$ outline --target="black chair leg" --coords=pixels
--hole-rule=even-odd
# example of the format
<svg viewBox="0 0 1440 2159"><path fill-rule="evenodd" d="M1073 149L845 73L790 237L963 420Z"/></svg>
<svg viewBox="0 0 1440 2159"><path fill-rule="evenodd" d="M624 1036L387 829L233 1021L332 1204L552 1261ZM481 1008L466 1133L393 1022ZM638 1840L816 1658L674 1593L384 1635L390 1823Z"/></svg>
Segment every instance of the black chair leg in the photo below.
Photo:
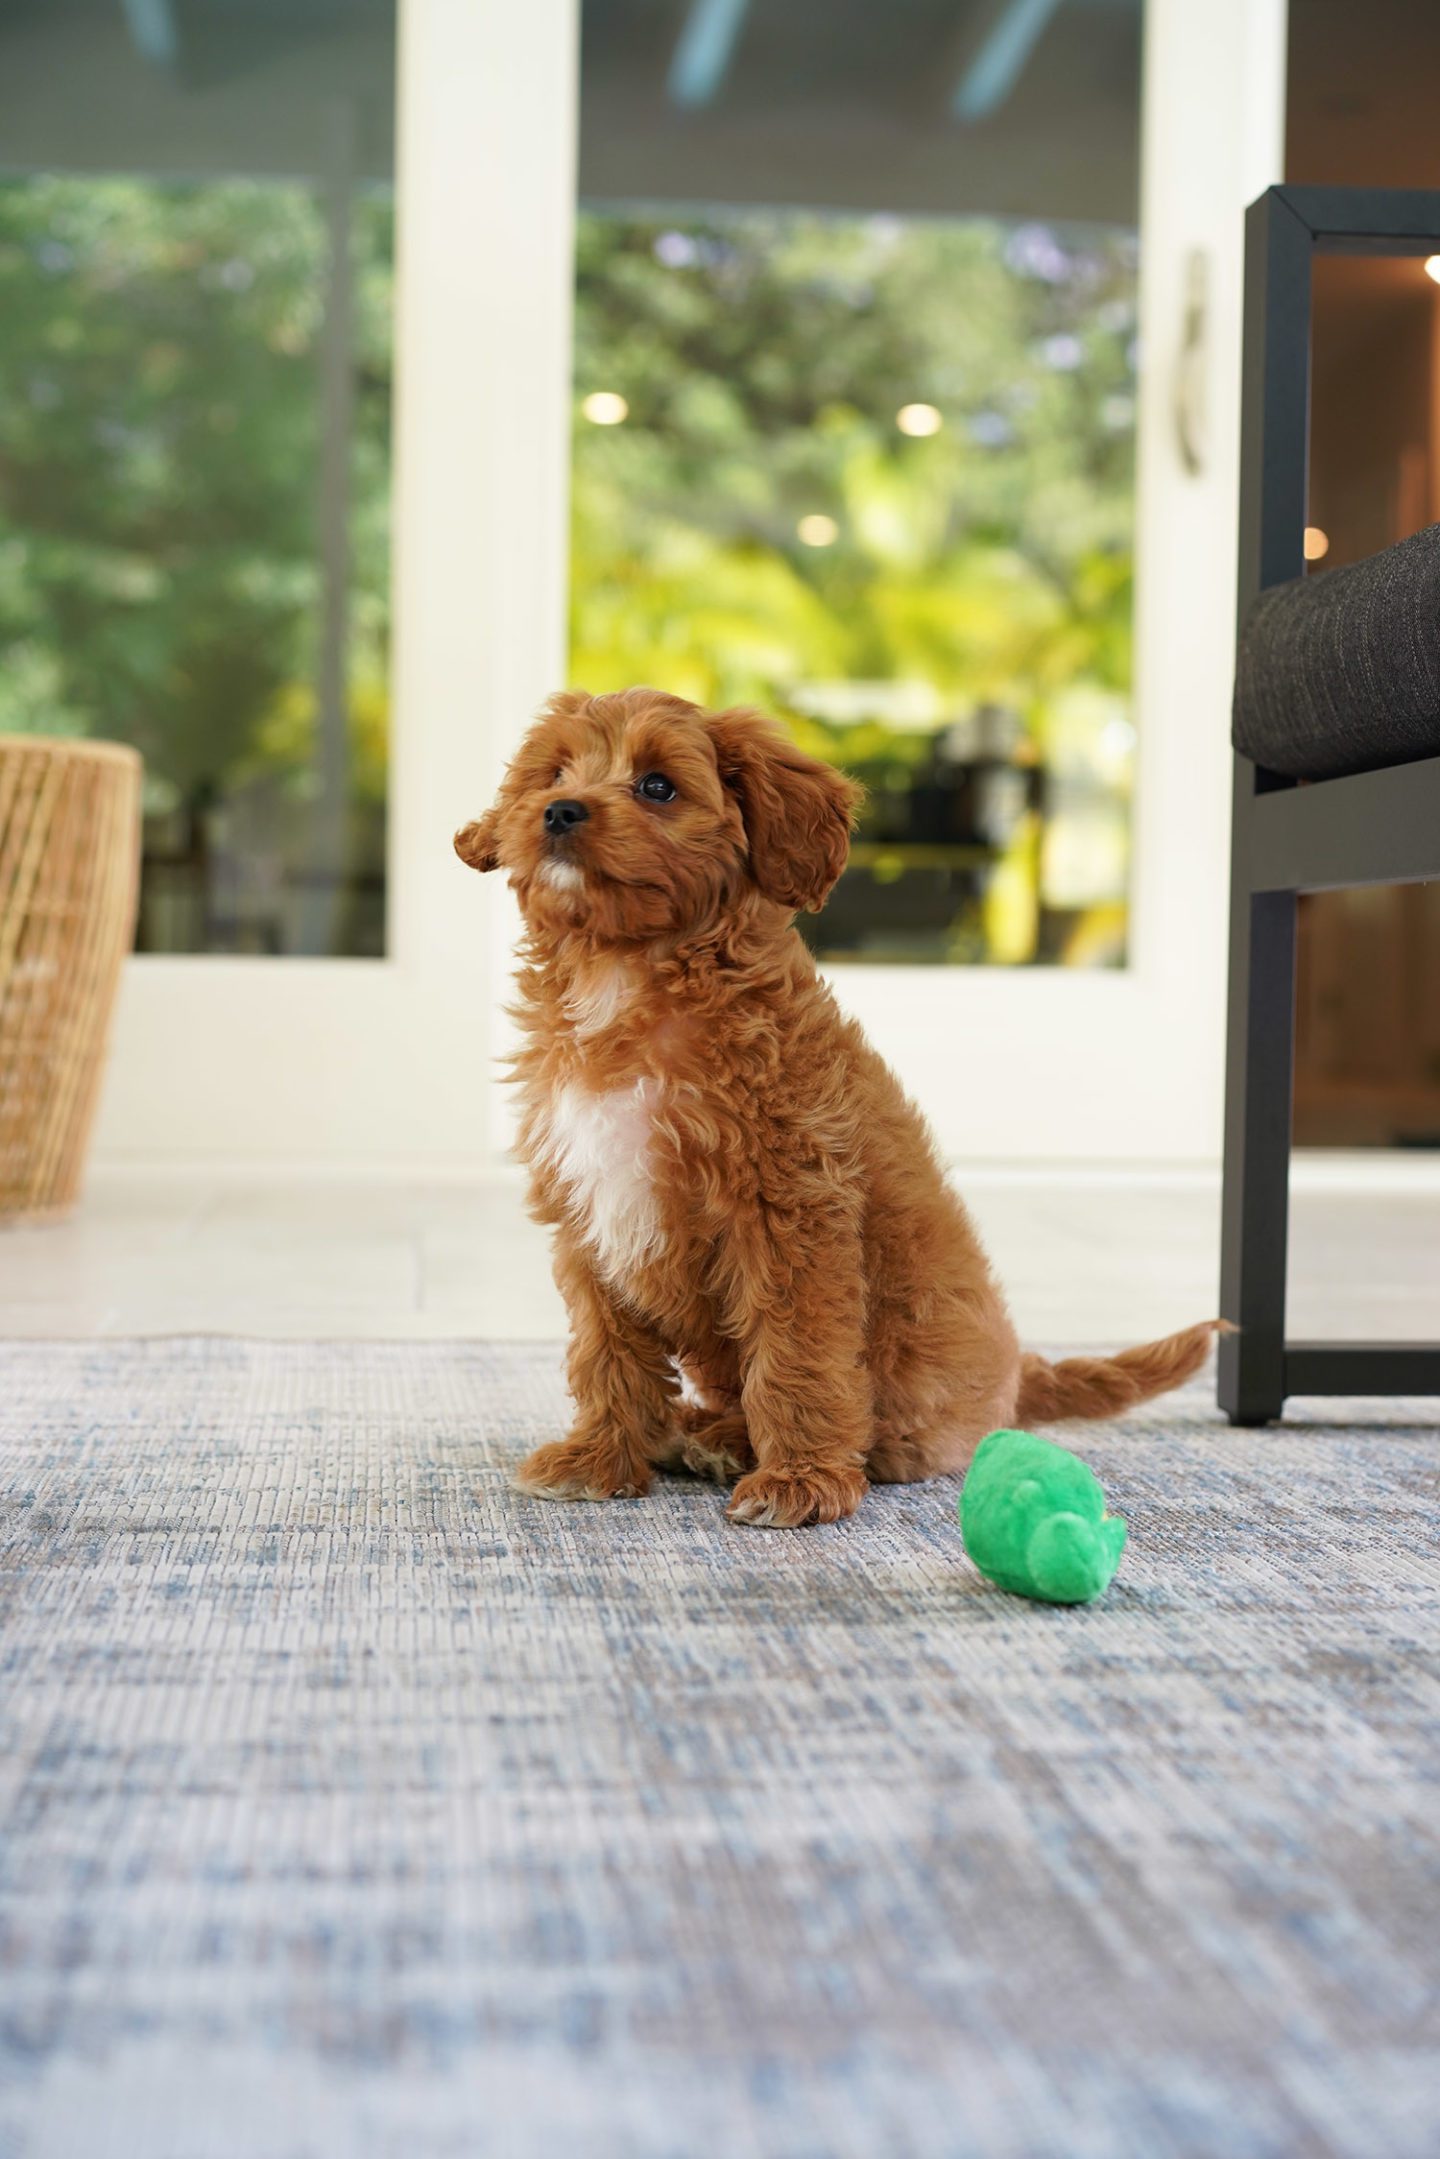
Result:
<svg viewBox="0 0 1440 2159"><path fill-rule="evenodd" d="M1265 1424L1281 1414L1287 1395L1440 1394L1440 1344L1289 1343L1285 1335L1289 1168L1292 1136L1297 893L1440 875L1434 838L1440 807L1440 760L1398 748L1416 761L1304 785L1235 755L1230 924L1230 975L1222 1230L1221 1313L1234 1329L1219 1342L1219 1404L1235 1425ZM1431 255L1440 231L1440 194L1395 190L1272 187L1247 212L1242 398L1238 613L1243 634L1259 594L1303 579L1309 437L1312 257L1318 252Z"/></svg>
<svg viewBox="0 0 1440 2159"><path fill-rule="evenodd" d="M1250 892L1244 823L1253 792L1253 767L1237 759L1235 884L1232 890L1229 1011L1222 1214L1221 1313L1236 1331L1221 1337L1218 1353L1218 1399L1232 1424L1260 1425L1280 1416L1285 1398L1285 1322L1289 1169L1292 1127L1296 896L1293 892Z"/></svg>

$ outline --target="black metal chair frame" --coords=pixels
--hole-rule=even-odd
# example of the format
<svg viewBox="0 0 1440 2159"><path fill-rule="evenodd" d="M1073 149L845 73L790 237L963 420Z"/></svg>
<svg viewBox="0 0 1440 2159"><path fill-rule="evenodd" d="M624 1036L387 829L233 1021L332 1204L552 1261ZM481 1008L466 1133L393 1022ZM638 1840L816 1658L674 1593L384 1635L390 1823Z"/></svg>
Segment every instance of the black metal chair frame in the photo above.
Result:
<svg viewBox="0 0 1440 2159"><path fill-rule="evenodd" d="M1289 1177L1292 1134L1297 896L1321 889L1426 880L1440 876L1440 757L1301 785L1268 772L1237 752L1234 762L1228 1041L1224 1149L1221 1311L1234 1328L1219 1344L1218 1402L1234 1424L1259 1425L1278 1417L1288 1396L1440 1394L1440 1344L1290 1342L1285 1331ZM1394 255L1440 253L1440 192L1276 186L1249 207L1246 228L1239 591L1241 622L1261 590L1303 574L1308 469L1311 266L1316 252Z"/></svg>

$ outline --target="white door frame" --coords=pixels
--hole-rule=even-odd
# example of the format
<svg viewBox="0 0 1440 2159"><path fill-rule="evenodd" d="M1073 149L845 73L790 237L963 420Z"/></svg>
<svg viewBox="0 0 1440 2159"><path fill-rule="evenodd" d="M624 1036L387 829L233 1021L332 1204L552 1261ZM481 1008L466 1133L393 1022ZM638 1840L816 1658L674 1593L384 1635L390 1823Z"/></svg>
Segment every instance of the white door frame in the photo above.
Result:
<svg viewBox="0 0 1440 2159"><path fill-rule="evenodd" d="M564 676L577 23L573 1L400 0L392 585L395 623L388 842L388 955L383 961L138 955L127 966L96 1146L100 1159L440 1167L484 1161L495 1143L491 1105L495 1004L504 992L495 879L483 885L452 856L450 834L488 799L518 724Z"/></svg>
<svg viewBox="0 0 1440 2159"><path fill-rule="evenodd" d="M515 918L495 879L475 880L449 856L448 833L482 805L530 713L564 677L578 0L532 0L523 8L456 0L401 0L394 586L396 637L390 803L390 955L384 962L145 957L128 967L100 1133L101 1152L116 1156L437 1167L498 1159L509 1125L492 1062L507 1040L502 1008ZM1139 740L1130 965L1123 972L851 967L834 970L837 991L920 1099L956 1160L1212 1162L1219 1154L1224 987L1243 205L1281 172L1286 0L1147 0L1144 83L1136 627ZM1172 411L1189 256L1207 257L1206 457L1198 476L1184 470Z"/></svg>

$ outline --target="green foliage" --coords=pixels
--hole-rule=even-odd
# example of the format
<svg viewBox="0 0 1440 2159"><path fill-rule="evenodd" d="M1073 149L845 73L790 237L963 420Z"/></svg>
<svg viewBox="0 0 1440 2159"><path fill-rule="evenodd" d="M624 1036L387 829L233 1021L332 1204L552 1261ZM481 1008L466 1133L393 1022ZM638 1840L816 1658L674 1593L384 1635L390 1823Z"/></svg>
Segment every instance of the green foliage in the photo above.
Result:
<svg viewBox="0 0 1440 2159"><path fill-rule="evenodd" d="M34 178L0 182L0 620L0 729L102 734L135 742L146 756L152 803L204 804L258 773L303 794L312 750L320 572L316 524L321 416L317 356L326 277L324 220L315 196L300 186L235 182L173 187L135 179ZM351 607L356 799L383 800L387 605L391 207L387 199L365 197L356 205L357 371Z"/></svg>
<svg viewBox="0 0 1440 2159"><path fill-rule="evenodd" d="M1045 763L1063 712L1072 764L1078 710L1110 718L1130 690L1135 252L1133 236L1110 232L751 212L682 219L602 213L581 215L578 245L571 678L597 691L649 680L705 703L757 702L783 715L800 741L859 772L882 812L932 756L938 732L984 706L1004 707L1021 729L1020 762ZM590 425L582 401L593 391L620 392L630 408L623 425ZM937 408L939 431L913 438L897 427L897 412L915 402ZM978 916L948 946L975 956L998 937ZM1033 892L1039 858L1033 823L1016 836ZM801 520L831 520L833 544L805 545ZM1112 754L1096 787L1127 786ZM900 873L888 856L872 872L882 882Z"/></svg>
<svg viewBox="0 0 1440 2159"><path fill-rule="evenodd" d="M773 212L679 222L585 214L578 246L576 390L618 389L631 408L623 427L576 426L572 652L576 677L598 690L652 677L711 699L758 697L798 716L794 688L815 679L926 680L951 708L1003 697L1042 733L1047 691L1085 675L1117 690L1129 686L1134 243L1120 234L1016 235L991 222L928 224ZM899 407L932 402L945 419L939 434L910 440L894 424ZM796 526L817 513L839 526L833 546L806 547Z"/></svg>
<svg viewBox="0 0 1440 2159"><path fill-rule="evenodd" d="M757 701L867 778L881 810L900 801L948 722L987 704L1006 708L1023 734L1021 762L1083 761L1129 689L1134 240L1091 231L751 212L695 219L582 214L578 239L576 389L623 392L629 419L614 428L575 421L572 676L598 690L650 679L709 703ZM199 814L257 788L292 869L300 868L315 746L321 333L327 245L321 206L302 186L37 177L0 182L0 729L111 734L144 750L153 804ZM391 204L377 195L355 205L357 325L350 610L351 850L378 878L387 748ZM1024 946L977 917L954 926L952 953ZM919 400L938 407L944 426L921 440L898 431L897 409ZM805 546L796 528L813 517L834 521L833 545ZM1010 866L1039 862L1032 818ZM899 857L882 854L872 875L894 881Z"/></svg>

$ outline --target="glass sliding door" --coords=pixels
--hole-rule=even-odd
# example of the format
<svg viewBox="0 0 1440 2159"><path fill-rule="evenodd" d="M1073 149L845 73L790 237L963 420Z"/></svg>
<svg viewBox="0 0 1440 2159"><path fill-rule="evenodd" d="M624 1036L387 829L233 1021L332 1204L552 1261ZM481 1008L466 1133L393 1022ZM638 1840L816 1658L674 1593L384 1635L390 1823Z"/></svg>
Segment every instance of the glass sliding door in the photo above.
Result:
<svg viewBox="0 0 1440 2159"><path fill-rule="evenodd" d="M801 924L847 1007L868 1026L955 1154L1024 1159L1215 1158L1219 1138L1243 204L1280 170L1284 0L894 0L583 0L572 422L570 678L596 691L646 679L704 702L755 701L867 784L851 865L824 913Z"/></svg>
<svg viewBox="0 0 1440 2159"><path fill-rule="evenodd" d="M868 797L850 867L829 907L805 932L831 961L1116 967L1125 964L1135 741L1132 652L1141 7L966 10L914 0L892 7L588 0L584 11L575 383L572 676L597 690L650 679L707 703L756 702L780 715L798 740L860 776Z"/></svg>
<svg viewBox="0 0 1440 2159"><path fill-rule="evenodd" d="M485 1075L503 976L489 944L502 905L454 860L448 837L491 787L508 727L562 672L564 486L572 235L574 20L567 6L510 9L441 0L53 0L0 10L0 729L118 736L142 747L147 770L140 950L126 971L97 1142L102 1156L279 1162L484 1160L493 1140Z"/></svg>
<svg viewBox="0 0 1440 2159"><path fill-rule="evenodd" d="M104 735L136 744L146 756L145 839L138 949L153 952L357 956L384 952L389 671L389 445L393 265L394 5L378 0L337 8L119 7L110 0L69 0L0 17L0 644L0 730Z"/></svg>

